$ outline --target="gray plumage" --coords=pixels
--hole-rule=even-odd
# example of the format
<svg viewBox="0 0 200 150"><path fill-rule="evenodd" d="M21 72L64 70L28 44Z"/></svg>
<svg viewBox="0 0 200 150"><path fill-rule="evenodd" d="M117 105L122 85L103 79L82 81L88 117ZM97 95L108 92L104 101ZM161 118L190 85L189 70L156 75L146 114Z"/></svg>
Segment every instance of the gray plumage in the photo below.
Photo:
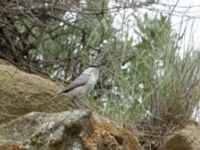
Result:
<svg viewBox="0 0 200 150"><path fill-rule="evenodd" d="M94 87L98 79L99 75L99 69L100 65L92 65L85 69L77 78L64 88L65 89L56 96L51 99L53 99L61 95L64 95L70 98L80 99L81 98L87 95Z"/></svg>
<svg viewBox="0 0 200 150"><path fill-rule="evenodd" d="M78 77L66 87L65 86L64 90L61 92L64 93L70 92L69 91L74 89L75 88L81 86L85 86L83 85L87 84L88 80L89 82L90 76L91 75L85 75L83 77L83 75Z"/></svg>

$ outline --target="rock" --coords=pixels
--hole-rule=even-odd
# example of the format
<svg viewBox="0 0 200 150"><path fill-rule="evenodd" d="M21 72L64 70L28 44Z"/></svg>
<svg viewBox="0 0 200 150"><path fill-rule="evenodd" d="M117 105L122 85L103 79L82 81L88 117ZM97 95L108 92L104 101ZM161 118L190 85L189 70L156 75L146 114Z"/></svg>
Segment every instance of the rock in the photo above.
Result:
<svg viewBox="0 0 200 150"><path fill-rule="evenodd" d="M200 148L200 126L195 122L190 122L184 128L179 131L175 132L173 135L169 136L167 141L163 149L164 150L199 150Z"/></svg>
<svg viewBox="0 0 200 150"><path fill-rule="evenodd" d="M96 145L97 149L100 150L120 149L127 150L136 150L140 149L139 146L139 145L135 137L131 133L124 129L117 126L117 125L103 117L93 113L92 118L92 126L94 130L91 134L85 136L84 140L86 144L86 149L93 149L92 145Z"/></svg>
<svg viewBox="0 0 200 150"><path fill-rule="evenodd" d="M106 119L96 114L95 115L88 110L75 110L73 111L67 111L56 113L51 113L33 112L26 115L20 117L8 123L1 127L0 134L0 149L9 150L9 149L28 150L41 150L45 149L52 150L110 150L140 150L139 145L136 139L129 132L122 128L118 127L113 123Z"/></svg>
<svg viewBox="0 0 200 150"><path fill-rule="evenodd" d="M119 127L113 122L87 109L82 102L73 100L66 99L66 97L59 97L58 99L50 100L50 99L62 90L63 86L52 81L38 76L26 73L19 70L15 67L4 60L0 60L0 128L0 150L75 150L139 150L140 148L136 138L133 133L128 132L127 130Z"/></svg>
<svg viewBox="0 0 200 150"><path fill-rule="evenodd" d="M56 99L51 100L52 96L53 97L63 89L63 86L56 83L48 79L45 79L39 76L23 72L7 62L0 59L0 115L0 123L7 122L16 117L33 111L46 112L57 112L62 111L71 110L75 107L71 100L68 100L64 97L60 97ZM82 104L75 104L79 106Z"/></svg>

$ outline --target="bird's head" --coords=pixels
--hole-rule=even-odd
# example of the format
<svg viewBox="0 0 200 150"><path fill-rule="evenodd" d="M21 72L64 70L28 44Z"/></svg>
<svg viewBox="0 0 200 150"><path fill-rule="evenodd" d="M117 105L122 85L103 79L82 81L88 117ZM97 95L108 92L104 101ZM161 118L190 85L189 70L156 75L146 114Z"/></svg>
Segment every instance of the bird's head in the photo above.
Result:
<svg viewBox="0 0 200 150"><path fill-rule="evenodd" d="M100 67L104 65L100 64L101 65L97 64L91 64L93 65L89 65L83 72L83 74L98 74L99 72Z"/></svg>

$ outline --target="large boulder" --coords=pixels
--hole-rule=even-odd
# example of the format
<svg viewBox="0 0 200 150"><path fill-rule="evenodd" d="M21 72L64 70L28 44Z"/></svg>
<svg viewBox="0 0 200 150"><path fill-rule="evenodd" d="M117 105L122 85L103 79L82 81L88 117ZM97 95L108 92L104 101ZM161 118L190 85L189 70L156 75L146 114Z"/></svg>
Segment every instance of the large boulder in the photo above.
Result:
<svg viewBox="0 0 200 150"><path fill-rule="evenodd" d="M173 135L169 136L167 141L164 147L163 146L163 150L199 150L200 148L200 127L196 122L190 121L185 127L179 131L175 132Z"/></svg>
<svg viewBox="0 0 200 150"><path fill-rule="evenodd" d="M29 74L19 70L15 67L4 60L0 60L0 123L6 122L16 117L33 111L46 112L58 112L62 111L71 110L75 107L71 100L67 99L67 101L65 97L59 97L55 99L50 99L57 94L63 89L62 85L52 81L33 74ZM75 105L81 106L81 104L77 104ZM77 101L74 102L78 103Z"/></svg>
<svg viewBox="0 0 200 150"><path fill-rule="evenodd" d="M75 110L73 111L67 111L56 113L49 113L33 112L26 115L20 117L10 122L5 124L1 127L0 134L0 149L9 150L9 149L30 150L69 150L133 150L139 150L139 146L134 136L124 129L119 127L110 121L100 116L96 115L92 113L88 110Z"/></svg>

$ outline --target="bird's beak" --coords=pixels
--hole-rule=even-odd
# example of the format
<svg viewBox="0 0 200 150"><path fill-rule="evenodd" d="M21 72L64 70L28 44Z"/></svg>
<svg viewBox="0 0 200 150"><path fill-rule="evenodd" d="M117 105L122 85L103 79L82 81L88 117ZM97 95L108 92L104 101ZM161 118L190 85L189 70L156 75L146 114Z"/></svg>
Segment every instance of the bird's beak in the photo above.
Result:
<svg viewBox="0 0 200 150"><path fill-rule="evenodd" d="M99 67L99 68L106 65L107 62L103 62L97 66Z"/></svg>
<svg viewBox="0 0 200 150"><path fill-rule="evenodd" d="M99 67L97 68L102 68L100 67L105 66L101 64L97 66Z"/></svg>

